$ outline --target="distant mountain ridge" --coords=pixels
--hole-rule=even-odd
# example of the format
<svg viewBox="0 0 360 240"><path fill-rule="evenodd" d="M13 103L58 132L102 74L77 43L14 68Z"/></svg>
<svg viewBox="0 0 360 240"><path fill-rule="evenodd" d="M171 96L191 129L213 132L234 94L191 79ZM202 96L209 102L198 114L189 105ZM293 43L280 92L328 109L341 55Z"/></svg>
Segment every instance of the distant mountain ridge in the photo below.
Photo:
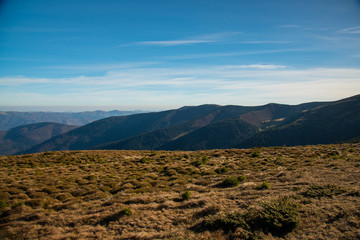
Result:
<svg viewBox="0 0 360 240"><path fill-rule="evenodd" d="M293 106L289 105L275 104L269 104L261 106L250 107L229 105L230 106L208 105L194 106L159 112L138 114L118 117L112 117L96 121L62 135L57 136L42 143L25 152L36 152L62 150L93 149L160 149L164 146L167 150L167 144L177 139L184 138L189 134L199 129L223 120L230 119L228 123L234 127L234 120L248 133L239 135L243 141L248 138L257 131L262 128L271 127L280 123L277 119L285 118L301 111L320 106L326 103L308 103ZM222 144L217 144L216 147L223 148L229 144L225 142ZM225 130L224 125L220 128L215 126L208 129L221 129ZM170 148L182 149L182 146ZM239 139L237 140L231 142L238 143ZM202 146L206 146L209 144L203 143ZM250 124L252 130L248 131ZM242 129L237 129L238 133Z"/></svg>
<svg viewBox="0 0 360 240"><path fill-rule="evenodd" d="M234 147L239 147L244 148L258 146L279 146L284 145L289 146L319 144L325 144L341 142L356 138L360 136L360 95L358 95L353 97L330 103L326 105L303 112L295 116L291 120L276 128L254 135L246 141Z"/></svg>
<svg viewBox="0 0 360 240"><path fill-rule="evenodd" d="M99 111L70 112L28 112L6 111L0 111L0 131L5 131L15 127L33 123L50 122L59 123L67 125L71 125L80 126L87 124L93 121L113 116L121 116L133 114L141 112L142 111L119 111L115 110L111 111L103 111L97 110Z"/></svg>
<svg viewBox="0 0 360 240"><path fill-rule="evenodd" d="M203 142L202 144L195 143L190 146L185 146L187 141L190 144L191 140L184 141L183 138L187 139L197 133L201 133L201 135L205 137L203 128L208 126L207 130L217 130L217 134L212 135L218 139L226 131L226 127L221 121L227 120L228 127L236 129L239 131L238 127L242 127L248 134L242 134L241 138L238 136L235 141L229 136L228 140L235 143L245 139L260 130L260 128L266 128L273 125L277 125L281 122L275 120L283 118L296 112L302 111L306 109L323 105L325 103L310 103L293 106L277 104L269 104L261 106L252 107L236 106L231 105L227 106L218 106L208 113L190 121L154 131L146 133L115 142L109 143L94 147L96 149L131 149L135 150L156 149L175 150L179 149L184 150L193 150L215 148L226 148L230 143L225 140L220 142L216 139L217 144L212 144ZM234 121L240 126L234 128ZM252 130L248 132L250 124L252 126ZM177 142L181 145L177 145L171 141ZM200 108L204 106L192 107L193 108ZM211 144L214 147L205 147ZM215 140L210 140L214 142Z"/></svg>
<svg viewBox="0 0 360 240"><path fill-rule="evenodd" d="M191 150L235 148L250 148L256 146L286 146L343 142L360 137L360 94L349 98L331 102L314 102L295 105L290 105L270 103L265 105L252 107L231 105L225 106L207 104L198 106L188 106L177 109L158 112L143 113L105 118L93 122L48 139L20 153L24 153L64 150L109 149L142 150Z"/></svg>
<svg viewBox="0 0 360 240"><path fill-rule="evenodd" d="M22 126L15 127L8 131L0 131L0 155L10 155L30 148L53 137L67 132L78 127L56 123L37 123L35 124L30 124Z"/></svg>

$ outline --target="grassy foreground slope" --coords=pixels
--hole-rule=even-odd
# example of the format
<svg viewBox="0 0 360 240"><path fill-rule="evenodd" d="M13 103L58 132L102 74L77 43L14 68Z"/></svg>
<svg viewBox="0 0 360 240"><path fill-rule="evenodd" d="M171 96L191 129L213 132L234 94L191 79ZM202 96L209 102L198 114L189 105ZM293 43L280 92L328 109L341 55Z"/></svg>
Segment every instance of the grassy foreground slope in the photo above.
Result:
<svg viewBox="0 0 360 240"><path fill-rule="evenodd" d="M356 239L360 238L360 144L340 144L297 147L274 147L266 148L215 150L189 152L145 151L81 151L48 152L28 155L8 156L0 156L0 239Z"/></svg>

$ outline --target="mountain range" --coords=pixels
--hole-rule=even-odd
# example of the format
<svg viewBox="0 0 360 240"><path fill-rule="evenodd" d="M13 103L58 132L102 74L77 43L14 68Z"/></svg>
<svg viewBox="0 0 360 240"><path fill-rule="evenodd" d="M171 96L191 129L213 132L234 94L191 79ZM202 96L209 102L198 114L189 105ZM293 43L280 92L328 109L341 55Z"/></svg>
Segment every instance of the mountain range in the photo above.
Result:
<svg viewBox="0 0 360 240"><path fill-rule="evenodd" d="M142 111L119 111L115 110L111 111L103 111L98 110L98 111L71 112L28 112L6 111L0 111L0 131L6 131L18 126L20 126L34 123L49 122L59 123L67 125L72 125L81 126L89 123L93 121L113 116L121 116L133 114L141 112Z"/></svg>
<svg viewBox="0 0 360 240"><path fill-rule="evenodd" d="M32 147L53 137L67 132L76 128L78 126L73 126L56 123L36 123L34 124L30 124L13 128L8 131L0 131L0 155L9 155L24 151Z"/></svg>
<svg viewBox="0 0 360 240"><path fill-rule="evenodd" d="M42 142L27 149L18 151L17 153L28 153L63 150L108 149L145 150L190 150L240 148L249 148L259 146L284 146L336 143L355 139L360 136L360 94L352 97L332 102L314 102L295 105L276 104L272 103L260 106L240 106L230 105L226 106L214 105L187 106L177 109L158 112L142 113L104 118L70 130L47 139Z"/></svg>

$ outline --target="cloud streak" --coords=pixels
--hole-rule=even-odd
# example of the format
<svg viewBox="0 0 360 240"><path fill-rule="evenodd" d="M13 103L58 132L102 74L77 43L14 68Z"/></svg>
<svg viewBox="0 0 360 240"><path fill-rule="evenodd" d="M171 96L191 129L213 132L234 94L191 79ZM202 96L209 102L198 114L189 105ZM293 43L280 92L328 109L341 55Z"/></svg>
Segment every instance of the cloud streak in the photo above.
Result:
<svg viewBox="0 0 360 240"><path fill-rule="evenodd" d="M347 28L339 30L338 32L340 33L355 34L360 34L360 26L356 26L356 27Z"/></svg>
<svg viewBox="0 0 360 240"><path fill-rule="evenodd" d="M222 42L226 41L231 37L241 34L243 32L220 32L216 33L203 35L177 40L170 40L148 41L142 41L134 42L117 46L116 47L138 46L160 46L164 47L173 46L185 45L202 44L214 43L218 42Z"/></svg>
<svg viewBox="0 0 360 240"><path fill-rule="evenodd" d="M31 101L33 105L53 104L58 105L72 105L74 101L80 105L84 104L97 106L98 104L109 105L169 105L173 106L190 105L196 105L205 103L251 105L264 104L270 102L288 103L293 104L310 101L334 100L360 93L360 69L354 68L319 68L297 69L288 66L267 64L249 64L247 65L232 65L204 67L182 68L131 68L108 72L104 75L91 77L83 76L68 78L44 79L20 77L14 77L0 78L0 100L3 105L28 105Z"/></svg>
<svg viewBox="0 0 360 240"><path fill-rule="evenodd" d="M186 45L203 43L213 43L217 41L213 40L171 40L169 41L149 41L137 42L133 44L135 45L154 46L169 46Z"/></svg>

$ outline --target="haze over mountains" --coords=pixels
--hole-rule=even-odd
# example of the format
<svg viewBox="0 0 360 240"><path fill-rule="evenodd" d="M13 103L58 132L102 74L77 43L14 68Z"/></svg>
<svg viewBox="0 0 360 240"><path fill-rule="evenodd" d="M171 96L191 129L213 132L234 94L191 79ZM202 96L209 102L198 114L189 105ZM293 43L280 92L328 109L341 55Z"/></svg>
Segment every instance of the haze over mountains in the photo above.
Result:
<svg viewBox="0 0 360 240"><path fill-rule="evenodd" d="M133 114L140 112L141 111L120 111L115 110L111 111L96 111L74 112L28 112L6 111L0 111L0 131L6 131L18 126L35 123L46 122L51 122L64 124L69 125L81 126L89 123L93 121L101 119L112 116L121 116Z"/></svg>
<svg viewBox="0 0 360 240"><path fill-rule="evenodd" d="M34 124L30 124L13 128L8 131L0 131L0 154L5 155L9 155L14 154L18 152L26 150L57 135L65 133L76 128L77 126L66 125L57 123L36 123Z"/></svg>
<svg viewBox="0 0 360 240"><path fill-rule="evenodd" d="M42 142L29 141L32 146L21 143L21 148L15 148L17 153L28 153L48 151L67 150L102 149L163 150L190 150L236 148L248 148L258 146L280 146L285 145L289 146L298 145L334 143L360 137L360 94L346 99L332 102L314 102L297 105L269 104L254 107L234 106L205 105L181 108L167 111L135 114L124 116L110 117L98 120L78 128L62 126L62 132L58 131L51 136L48 129L46 137L37 140ZM10 146L15 146L18 139L13 138L11 143L1 149L1 154L8 154ZM2 137L6 136L8 143L11 136L16 136L10 132L17 132L13 129L6 134L2 133ZM30 135L39 134L39 131L24 131ZM22 142L35 137L22 137ZM11 154L16 152L12 149ZM25 129L30 128L24 125ZM28 149L23 149L28 145Z"/></svg>

